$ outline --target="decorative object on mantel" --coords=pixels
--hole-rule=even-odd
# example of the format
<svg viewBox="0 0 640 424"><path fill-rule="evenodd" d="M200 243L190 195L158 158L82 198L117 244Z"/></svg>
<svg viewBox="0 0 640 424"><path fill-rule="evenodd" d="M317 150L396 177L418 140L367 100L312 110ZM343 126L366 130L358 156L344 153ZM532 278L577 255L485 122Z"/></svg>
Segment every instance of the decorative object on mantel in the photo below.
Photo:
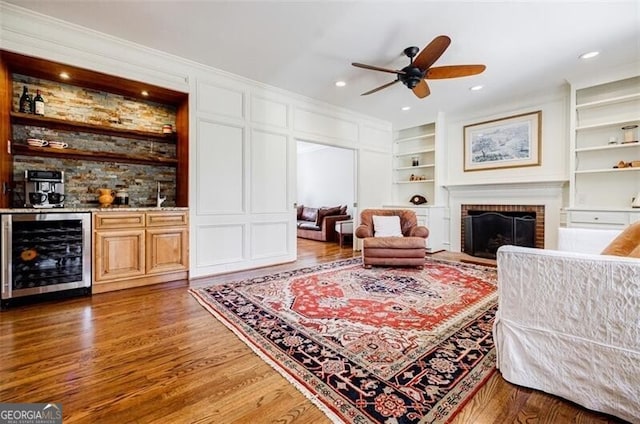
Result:
<svg viewBox="0 0 640 424"><path fill-rule="evenodd" d="M623 143L627 143L638 142L638 138L636 135L636 131L635 131L638 127L638 125L634 124L632 125L628 125L621 128L624 132L624 139Z"/></svg>
<svg viewBox="0 0 640 424"><path fill-rule="evenodd" d="M632 198L631 208L640 208L640 192L638 192L635 197Z"/></svg>
<svg viewBox="0 0 640 424"><path fill-rule="evenodd" d="M464 171L489 170L503 168L509 168L541 165L541 145L542 111L528 113L472 124L464 126Z"/></svg>
<svg viewBox="0 0 640 424"><path fill-rule="evenodd" d="M413 156L412 159L412 166L419 166L419 157L417 156Z"/></svg>
<svg viewBox="0 0 640 424"><path fill-rule="evenodd" d="M415 195L411 198L410 202L415 205L419 205L427 203L427 199L423 196L421 195Z"/></svg>

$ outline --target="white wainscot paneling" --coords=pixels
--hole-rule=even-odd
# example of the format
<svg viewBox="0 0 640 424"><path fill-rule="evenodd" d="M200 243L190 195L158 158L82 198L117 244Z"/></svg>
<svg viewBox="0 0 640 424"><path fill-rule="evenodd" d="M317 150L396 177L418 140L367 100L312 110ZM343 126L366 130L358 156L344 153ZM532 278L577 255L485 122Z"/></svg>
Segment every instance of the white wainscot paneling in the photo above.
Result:
<svg viewBox="0 0 640 424"><path fill-rule="evenodd" d="M195 232L196 244L196 268L201 268L216 265L225 264L243 261L244 241L244 226L240 224L222 224L218 225L198 225Z"/></svg>
<svg viewBox="0 0 640 424"><path fill-rule="evenodd" d="M349 141L355 143L358 139L358 126L355 122L303 109L298 107L294 113L294 130L330 138Z"/></svg>
<svg viewBox="0 0 640 424"><path fill-rule="evenodd" d="M252 122L270 125L282 128L287 128L288 124L288 106L284 103L262 98L252 95L250 103L250 116Z"/></svg>
<svg viewBox="0 0 640 424"><path fill-rule="evenodd" d="M244 92L225 87L214 85L210 83L201 82L198 84L197 99L197 106L198 112L202 112L210 114L219 115L241 119L244 117L244 101L245 97Z"/></svg>
<svg viewBox="0 0 640 424"><path fill-rule="evenodd" d="M360 210L367 208L376 208L380 207L384 204L390 203L391 183L391 156L386 153L365 150L361 149L359 152L358 168L359 178L359 206Z"/></svg>
<svg viewBox="0 0 640 424"><path fill-rule="evenodd" d="M198 214L217 214L244 213L244 128L201 120L198 120L198 126L196 166L197 180L196 185Z"/></svg>
<svg viewBox="0 0 640 424"><path fill-rule="evenodd" d="M287 136L257 130L253 130L251 140L251 213L287 213L287 195L289 186L287 177L288 161Z"/></svg>
<svg viewBox="0 0 640 424"><path fill-rule="evenodd" d="M362 124L361 128L360 145L386 151L390 151L392 146L392 134L391 130L386 130Z"/></svg>
<svg viewBox="0 0 640 424"><path fill-rule="evenodd" d="M283 256L288 254L288 248L287 241L289 238L288 229L290 223L286 222L267 222L255 223L251 225L251 258L254 259Z"/></svg>

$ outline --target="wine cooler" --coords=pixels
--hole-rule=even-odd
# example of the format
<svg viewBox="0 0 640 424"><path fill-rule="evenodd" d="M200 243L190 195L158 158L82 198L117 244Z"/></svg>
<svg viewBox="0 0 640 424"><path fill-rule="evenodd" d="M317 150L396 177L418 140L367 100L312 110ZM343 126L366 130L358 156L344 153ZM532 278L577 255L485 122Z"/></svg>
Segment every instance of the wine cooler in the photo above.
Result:
<svg viewBox="0 0 640 424"><path fill-rule="evenodd" d="M38 214L26 213L2 215L2 246L1 299L3 308L9 305L12 299L63 291L89 294L91 290L91 250L90 213L42 213Z"/></svg>

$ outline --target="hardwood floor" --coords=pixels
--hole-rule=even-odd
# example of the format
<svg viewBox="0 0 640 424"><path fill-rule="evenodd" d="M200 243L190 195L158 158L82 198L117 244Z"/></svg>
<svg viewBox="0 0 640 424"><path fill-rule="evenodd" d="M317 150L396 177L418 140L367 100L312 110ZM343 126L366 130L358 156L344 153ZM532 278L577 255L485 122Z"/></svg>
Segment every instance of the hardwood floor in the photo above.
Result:
<svg viewBox="0 0 640 424"><path fill-rule="evenodd" d="M184 281L13 308L0 313L0 402L62 402L65 424L75 423L329 423L328 419L299 392L202 307L187 293L188 283ZM508 384L496 372L455 419L454 423L621 423L617 419L590 411L553 396ZM241 272L197 281L198 286L270 273L331 260L355 256L349 245L342 249L336 244L299 240L299 260L292 264ZM451 259L455 254L435 254Z"/></svg>

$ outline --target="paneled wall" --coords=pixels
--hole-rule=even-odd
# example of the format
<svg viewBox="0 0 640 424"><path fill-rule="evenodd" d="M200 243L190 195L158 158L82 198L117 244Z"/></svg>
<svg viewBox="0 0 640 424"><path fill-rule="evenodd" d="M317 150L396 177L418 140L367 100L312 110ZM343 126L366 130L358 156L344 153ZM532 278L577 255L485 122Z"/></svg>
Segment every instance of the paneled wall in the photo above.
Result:
<svg viewBox="0 0 640 424"><path fill-rule="evenodd" d="M1 47L8 50L82 67L189 93L189 142L190 256L190 277L198 277L295 260L296 246L293 204L296 196L295 139L355 149L357 166L357 198L361 207L376 206L390 202L391 172L391 123L339 108L170 55L136 45L90 30L32 13L8 4L0 3L3 20L0 36Z"/></svg>
<svg viewBox="0 0 640 424"><path fill-rule="evenodd" d="M198 73L196 84L196 110L194 116L197 138L191 146L192 163L196 163L192 197L196 202L191 221L197 254L192 262L191 276L195 277L291 261L296 258L295 204L297 200L296 139L319 142L327 145L374 152L384 158L390 156L391 138L390 125L274 89L264 88L240 79ZM390 175L390 167L371 162L358 166L359 178L371 179L376 175ZM385 191L378 188L375 197L385 197ZM360 199L371 197L369 191L364 191Z"/></svg>

